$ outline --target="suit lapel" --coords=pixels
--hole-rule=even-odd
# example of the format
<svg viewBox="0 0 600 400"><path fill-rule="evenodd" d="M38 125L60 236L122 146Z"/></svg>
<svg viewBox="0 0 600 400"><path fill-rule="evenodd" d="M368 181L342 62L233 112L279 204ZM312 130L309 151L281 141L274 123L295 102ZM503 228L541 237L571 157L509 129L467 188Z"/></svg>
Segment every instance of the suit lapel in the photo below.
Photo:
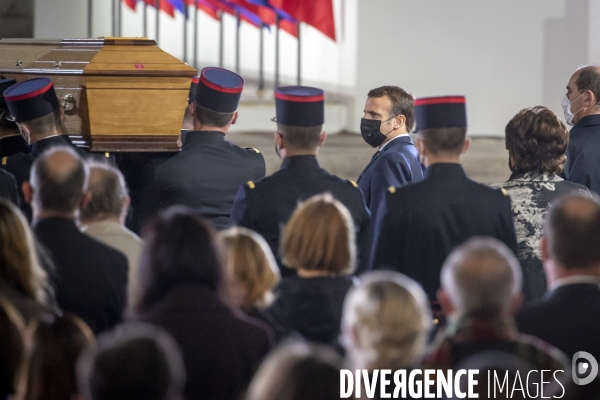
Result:
<svg viewBox="0 0 600 400"><path fill-rule="evenodd" d="M409 136L403 136L393 140L382 150L376 152L370 161L367 165L363 170L359 176L357 182L359 182L363 176L370 167L380 156L384 152L394 148L399 148L408 144L413 145L412 138Z"/></svg>

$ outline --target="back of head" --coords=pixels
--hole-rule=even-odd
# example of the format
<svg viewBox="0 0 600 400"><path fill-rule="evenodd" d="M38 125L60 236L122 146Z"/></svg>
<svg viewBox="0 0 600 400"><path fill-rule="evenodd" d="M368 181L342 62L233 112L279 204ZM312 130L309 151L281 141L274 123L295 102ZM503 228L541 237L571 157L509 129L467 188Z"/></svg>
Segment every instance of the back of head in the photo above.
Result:
<svg viewBox="0 0 600 400"><path fill-rule="evenodd" d="M168 209L160 214L147 228L144 233L144 243L140 263L139 279L140 297L133 301L134 311L140 313L146 311L159 301L173 288L178 285L200 285L216 292L222 288L221 251L215 239L214 229L204 220L190 209L175 206Z"/></svg>
<svg viewBox="0 0 600 400"><path fill-rule="evenodd" d="M89 173L89 169L86 163L72 148L65 146L58 146L46 151L35 160L32 166L30 181L33 191L33 201L40 209L61 212L73 212L78 209L82 197L87 189Z"/></svg>
<svg viewBox="0 0 600 400"><path fill-rule="evenodd" d="M181 352L175 341L168 333L157 327L143 324L129 324L118 327L112 332L101 335L98 339L98 345L96 350L91 349L82 355L77 366L77 375L80 394L90 400L173 400L182 398L185 384L185 368Z"/></svg>
<svg viewBox="0 0 600 400"><path fill-rule="evenodd" d="M432 319L428 299L422 288L413 280L399 273L388 271L379 271L363 274L359 286L351 289L345 300L342 325L346 346L356 368L379 369L383 368L398 369L412 365L424 352L428 333L432 325Z"/></svg>
<svg viewBox="0 0 600 400"><path fill-rule="evenodd" d="M22 294L29 298L43 303L45 299L45 293L43 289L46 281L46 274L40 267L34 244L33 236L27 222L19 209L9 201L0 198L0 279L9 283Z"/></svg>
<svg viewBox="0 0 600 400"><path fill-rule="evenodd" d="M22 123L24 125L28 128L30 133L40 138L43 138L57 133L62 133L62 125L60 109L57 109L51 113Z"/></svg>
<svg viewBox="0 0 600 400"><path fill-rule="evenodd" d="M203 127L223 128L229 125L232 121L239 104L244 84L244 80L238 75L225 69L213 67L207 67L202 70L195 87L190 89L190 95L194 96L195 117Z"/></svg>
<svg viewBox="0 0 600 400"><path fill-rule="evenodd" d="M513 171L521 173L531 172L559 174L566 160L565 154L569 141L569 132L564 124L555 113L543 106L522 109L512 118L505 128L506 147L514 162Z"/></svg>
<svg viewBox="0 0 600 400"><path fill-rule="evenodd" d="M195 112L194 117L200 122L202 126L209 127L223 128L228 126L232 121L234 116L234 112L220 112L209 109L200 105L197 102L195 105Z"/></svg>
<svg viewBox="0 0 600 400"><path fill-rule="evenodd" d="M81 220L115 218L119 218L128 210L124 210L125 200L128 195L127 187L123 175L117 168L105 163L89 163L89 177L88 190L91 195L91 199L87 206L79 212Z"/></svg>
<svg viewBox="0 0 600 400"><path fill-rule="evenodd" d="M219 233L219 237L225 246L225 263L228 276L239 293L236 293L239 298L237 303L246 308L269 306L273 299L272 290L280 279L280 273L273 254L266 241L256 232L240 227L235 227Z"/></svg>
<svg viewBox="0 0 600 400"><path fill-rule="evenodd" d="M329 400L339 398L339 377L342 366L340 357L330 348L302 343L298 342L280 346L279 349L269 355L257 372L248 389L247 400Z"/></svg>
<svg viewBox="0 0 600 400"><path fill-rule="evenodd" d="M596 65L588 65L578 69L577 73L579 74L576 83L577 89L582 92L589 90L595 95L596 105L600 105L600 66Z"/></svg>
<svg viewBox="0 0 600 400"><path fill-rule="evenodd" d="M567 269L596 267L600 266L600 208L600 199L596 194L591 197L583 195L570 195L562 198L551 207L546 219L543 236L547 239L550 255L554 260Z"/></svg>
<svg viewBox="0 0 600 400"><path fill-rule="evenodd" d="M390 114L385 119L394 117L400 115L404 115L406 119L405 125L408 132L411 132L414 127L415 122L414 103L414 96L406 91L402 88L397 86L383 86L370 90L368 93L368 97L379 98L385 96L390 100L391 104Z"/></svg>
<svg viewBox="0 0 600 400"><path fill-rule="evenodd" d="M323 125L312 126L308 127L283 125L278 123L277 125L278 133L281 134L286 145L289 149L297 151L313 151L319 146L321 138L321 134L323 131Z"/></svg>
<svg viewBox="0 0 600 400"><path fill-rule="evenodd" d="M347 208L329 194L313 196L298 206L290 218L282 234L280 248L284 263L291 268L328 272L332 274L344 274L352 272L355 266L356 256L355 234L353 220Z"/></svg>
<svg viewBox="0 0 600 400"><path fill-rule="evenodd" d="M21 316L11 303L0 297L0 397L7 397L16 391L19 375L21 372L24 355L24 345L23 338L25 327L24 322Z"/></svg>
<svg viewBox="0 0 600 400"><path fill-rule="evenodd" d="M441 96L443 97L420 98L414 101L417 127L416 128L419 136L423 141L429 153L437 156L446 155L456 156L461 154L465 143L467 130L466 101L464 96Z"/></svg>
<svg viewBox="0 0 600 400"><path fill-rule="evenodd" d="M447 258L442 268L441 277L442 287L449 297L454 306L462 314L481 312L490 315L496 315L506 310L510 307L514 296L520 293L522 285L522 274L520 265L515 256L505 244L494 238L472 238L454 250Z"/></svg>
<svg viewBox="0 0 600 400"><path fill-rule="evenodd" d="M68 399L77 393L75 370L78 358L85 348L94 344L94 336L90 329L82 320L75 316L67 314L60 316L52 314L47 314L30 324L27 330L26 339L28 351L26 363L26 372L23 399L30 400L61 400Z"/></svg>

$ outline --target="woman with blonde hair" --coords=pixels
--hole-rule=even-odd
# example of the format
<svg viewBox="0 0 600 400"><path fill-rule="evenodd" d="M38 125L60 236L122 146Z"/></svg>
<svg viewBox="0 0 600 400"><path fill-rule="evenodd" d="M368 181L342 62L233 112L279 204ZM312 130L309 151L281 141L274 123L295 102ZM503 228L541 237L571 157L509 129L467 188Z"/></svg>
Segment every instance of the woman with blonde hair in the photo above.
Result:
<svg viewBox="0 0 600 400"><path fill-rule="evenodd" d="M343 341L353 368L370 370L381 369L402 369L415 365L424 354L427 338L432 325L432 319L428 299L422 288L413 280L399 273L390 271L378 271L364 274L359 285L351 290L345 300L342 323Z"/></svg>
<svg viewBox="0 0 600 400"><path fill-rule="evenodd" d="M311 197L295 210L283 231L280 249L283 261L288 267L296 270L297 275L283 278L276 291L276 299L272 306L267 310L267 314L286 329L296 331L308 340L330 344L336 346L339 334L343 302L347 292L353 285L353 280L350 275L355 268L356 254L353 222L349 212L343 204L328 194Z"/></svg>
<svg viewBox="0 0 600 400"><path fill-rule="evenodd" d="M252 316L259 316L259 310L270 305L274 299L272 290L280 280L280 274L274 257L267 243L258 233L245 228L235 227L219 233L218 237L225 246L225 263L227 277L231 284L236 305L241 307L243 311Z"/></svg>
<svg viewBox="0 0 600 400"><path fill-rule="evenodd" d="M22 315L26 322L50 310L47 306L49 289L46 275L40 266L36 251L32 233L24 217L19 209L9 201L0 199L0 297L4 297L10 301Z"/></svg>

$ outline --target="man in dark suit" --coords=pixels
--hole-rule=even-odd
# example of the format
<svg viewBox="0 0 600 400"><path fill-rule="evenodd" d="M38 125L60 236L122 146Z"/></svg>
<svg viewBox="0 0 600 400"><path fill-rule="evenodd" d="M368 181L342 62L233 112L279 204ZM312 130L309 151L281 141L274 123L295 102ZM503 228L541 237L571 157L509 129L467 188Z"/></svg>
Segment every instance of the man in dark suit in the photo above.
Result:
<svg viewBox="0 0 600 400"><path fill-rule="evenodd" d="M126 256L80 232L75 220L78 210L89 202L90 198L87 188L89 170L85 162L72 147L62 146L52 148L39 156L33 164L30 181L22 185L25 198L32 206L34 219L33 230L52 263L52 267L46 266L54 282L56 299L61 309L81 317L95 333L109 329L120 322L126 301L127 274L128 268Z"/></svg>
<svg viewBox="0 0 600 400"><path fill-rule="evenodd" d="M282 225L286 223L299 202L315 195L328 192L347 207L353 218L356 232L358 255L358 272L363 272L367 267L370 242L369 220L370 216L361 192L356 183L339 178L320 168L317 158L318 149L325 142L324 121L324 92L316 88L297 86L277 88L275 94L276 99L277 131L275 135L276 147L282 159L281 169L273 175L257 181L249 181L240 188L235 199L230 220L231 224L246 227L260 233L268 242L273 252L277 256ZM283 274L293 274L294 272L284 267L278 257L278 261Z"/></svg>
<svg viewBox="0 0 600 400"><path fill-rule="evenodd" d="M517 316L517 324L521 332L536 336L557 347L571 357L578 351L588 352L600 361L600 322L597 317L600 313L600 225L600 199L596 195L592 198L581 195L571 195L563 198L551 208L547 217L540 245L542 258L549 287L545 297L522 308Z"/></svg>
<svg viewBox="0 0 600 400"><path fill-rule="evenodd" d="M17 153L29 153L30 151L29 145L25 141L20 133L19 129L15 122L13 121L4 98L3 93L8 88L16 83L16 81L12 79L2 79L0 82L0 159Z"/></svg>
<svg viewBox="0 0 600 400"><path fill-rule="evenodd" d="M264 159L258 150L241 148L225 140L225 136L238 117L237 110L244 82L242 78L232 72L218 68L204 68L201 73L195 96L195 102L190 106L194 119L194 130L187 132L181 152L163 163L156 168L156 182L158 193L159 207L164 208L173 205L184 205L196 209L219 229L227 227L235 195L240 185L246 182L264 177L266 172Z"/></svg>
<svg viewBox="0 0 600 400"><path fill-rule="evenodd" d="M576 71L570 79L567 88L567 93L562 101L566 122L570 125L575 124L570 132L570 140L566 155L567 159L563 172L567 181L582 184L595 193L600 194L600 66L586 66Z"/></svg>
<svg viewBox="0 0 600 400"><path fill-rule="evenodd" d="M470 142L466 135L467 128L465 98L461 96L426 98L415 100L418 137L416 144L426 169L424 180L398 189L390 187L380 206L375 223L372 251L372 267L376 269L393 269L405 274L421 283L432 301L435 297L440 284L439 277L443 262L452 249L473 236L490 236L501 240L517 255L516 236L512 218L510 198L505 193L474 182L467 177L460 163L461 154L467 150Z"/></svg>
<svg viewBox="0 0 600 400"><path fill-rule="evenodd" d="M375 219L376 209L389 186L398 187L423 180L423 171L418 157L418 153L409 134L414 124L414 97L398 86L384 86L371 90L368 94L364 110L364 116L361 121L361 133L365 142L378 150L358 178L357 183L363 192L367 206L370 210L373 219Z"/></svg>

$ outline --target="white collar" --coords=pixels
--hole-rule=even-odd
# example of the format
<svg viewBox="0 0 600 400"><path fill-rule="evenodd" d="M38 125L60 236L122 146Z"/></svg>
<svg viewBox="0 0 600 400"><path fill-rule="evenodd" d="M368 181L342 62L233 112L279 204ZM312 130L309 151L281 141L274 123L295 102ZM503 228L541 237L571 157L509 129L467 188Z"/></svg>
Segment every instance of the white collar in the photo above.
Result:
<svg viewBox="0 0 600 400"><path fill-rule="evenodd" d="M394 140L401 137L411 136L407 133L403 133L391 139L387 142L382 145L381 146L378 150L378 151L382 151L386 146Z"/></svg>
<svg viewBox="0 0 600 400"><path fill-rule="evenodd" d="M555 290L560 287L574 284L585 283L600 285L600 278L595 276L587 275L576 275L574 276L560 278L551 283L548 288L548 292Z"/></svg>

